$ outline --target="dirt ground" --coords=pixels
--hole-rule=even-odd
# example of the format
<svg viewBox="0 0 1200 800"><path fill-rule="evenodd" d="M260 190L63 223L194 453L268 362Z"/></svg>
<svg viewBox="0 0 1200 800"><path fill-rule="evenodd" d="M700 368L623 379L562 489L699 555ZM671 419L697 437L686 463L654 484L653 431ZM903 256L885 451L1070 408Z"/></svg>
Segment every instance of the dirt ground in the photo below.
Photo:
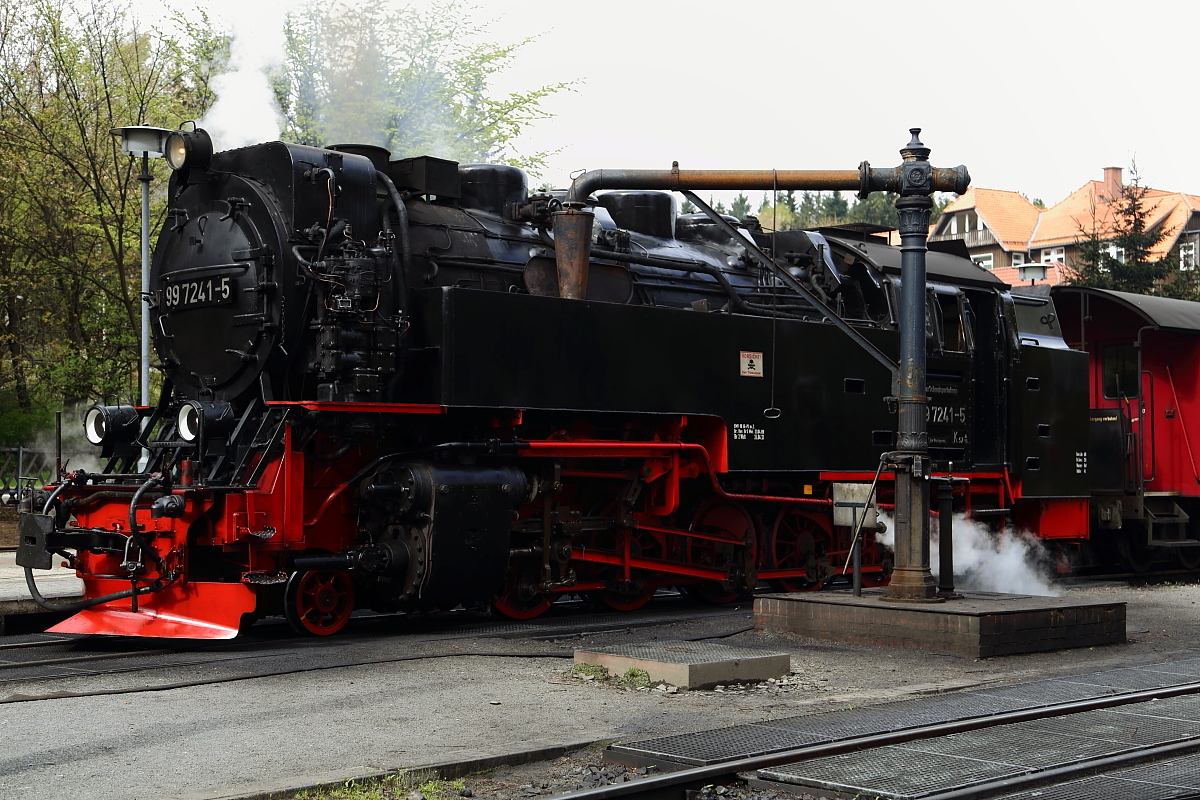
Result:
<svg viewBox="0 0 1200 800"><path fill-rule="evenodd" d="M14 506L0 506L0 548L5 547L14 547L18 544L17 523L17 512Z"/></svg>
<svg viewBox="0 0 1200 800"><path fill-rule="evenodd" d="M1129 605L1126 644L981 659L952 654L810 640L786 634L746 631L721 637L721 643L789 652L793 666L787 678L755 684L731 684L708 690L680 691L667 686L637 686L614 678L596 679L565 665L555 665L543 677L546 692L568 684L588 688L575 700L580 714L607 701L629 706L630 720L615 731L614 739L627 740L820 711L870 705L919 695L948 692L985 685L1000 685L1198 656L1200 648L1200 583L1167 581L1136 586L1115 582L1076 581L1058 588L1063 595L1081 602L1124 601ZM433 781L415 788L396 775L381 782L301 793L296 800L459 800L525 800L643 778L638 771L604 763L600 747L588 747L549 761L497 769L452 781ZM795 796L758 791L737 784L709 787L693 800L795 800ZM648 628L587 637L589 647L680 636L677 632ZM638 710L697 711L690 717L632 713Z"/></svg>

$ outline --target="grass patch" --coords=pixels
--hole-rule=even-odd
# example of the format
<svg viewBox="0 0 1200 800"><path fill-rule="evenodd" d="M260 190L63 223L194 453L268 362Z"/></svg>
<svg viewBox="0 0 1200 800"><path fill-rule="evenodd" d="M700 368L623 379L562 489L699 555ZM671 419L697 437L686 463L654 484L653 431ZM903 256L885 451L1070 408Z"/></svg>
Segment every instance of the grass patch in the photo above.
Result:
<svg viewBox="0 0 1200 800"><path fill-rule="evenodd" d="M432 780L420 785L416 788L426 800L449 800L459 797L459 792L466 788L464 783L460 780Z"/></svg>
<svg viewBox="0 0 1200 800"><path fill-rule="evenodd" d="M648 688L651 684L650 676L647 671L640 669L631 667L621 677L619 681L620 685L635 688Z"/></svg>
<svg viewBox="0 0 1200 800"><path fill-rule="evenodd" d="M589 678L594 680L603 681L609 679L609 674L607 668L598 665L583 663L574 664L571 674L582 678Z"/></svg>
<svg viewBox="0 0 1200 800"><path fill-rule="evenodd" d="M414 792L414 774L396 773L379 779L358 781L348 781L338 786L325 787L303 790L292 796L294 800L406 800ZM456 800L466 785L460 780L430 780L416 786L415 791L419 792L426 800Z"/></svg>

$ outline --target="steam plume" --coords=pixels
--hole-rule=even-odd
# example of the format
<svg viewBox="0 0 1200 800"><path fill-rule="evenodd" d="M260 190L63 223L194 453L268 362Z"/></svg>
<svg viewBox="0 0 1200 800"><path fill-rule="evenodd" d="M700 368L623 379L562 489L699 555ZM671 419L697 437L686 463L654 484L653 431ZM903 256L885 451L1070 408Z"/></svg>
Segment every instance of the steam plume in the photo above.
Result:
<svg viewBox="0 0 1200 800"><path fill-rule="evenodd" d="M1058 596L1059 592L1051 586L1049 566L1051 561L1041 542L1032 536L1018 534L1007 528L995 535L985 524L967 518L962 514L954 514L953 527L955 589L1049 596ZM931 564L934 575L938 576L939 556L939 540L936 520L931 520ZM877 541L890 547L894 545L894 521L881 511L880 517L887 525L887 532L877 535Z"/></svg>
<svg viewBox="0 0 1200 800"><path fill-rule="evenodd" d="M211 84L218 99L199 123L212 137L217 151L280 139L280 115L269 77L270 73L283 64L286 56L284 31L286 14L291 2L244 2L236 4L231 0L212 4L231 22L231 49L228 71L216 77Z"/></svg>

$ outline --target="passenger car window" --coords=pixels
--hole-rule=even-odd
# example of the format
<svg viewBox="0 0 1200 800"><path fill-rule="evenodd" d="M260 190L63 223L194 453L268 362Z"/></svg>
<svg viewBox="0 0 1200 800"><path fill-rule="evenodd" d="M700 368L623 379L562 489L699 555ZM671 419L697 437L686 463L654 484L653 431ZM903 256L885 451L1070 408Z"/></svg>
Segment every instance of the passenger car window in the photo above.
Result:
<svg viewBox="0 0 1200 800"><path fill-rule="evenodd" d="M1132 344L1112 344L1102 347L1102 368L1103 396L1107 399L1133 399L1139 396L1138 364L1136 347Z"/></svg>

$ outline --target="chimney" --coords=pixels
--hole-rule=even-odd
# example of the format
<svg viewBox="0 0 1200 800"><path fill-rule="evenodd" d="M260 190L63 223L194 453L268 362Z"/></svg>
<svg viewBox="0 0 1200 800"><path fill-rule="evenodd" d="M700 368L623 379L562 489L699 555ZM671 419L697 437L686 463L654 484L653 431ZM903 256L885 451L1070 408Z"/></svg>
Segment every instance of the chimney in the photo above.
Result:
<svg viewBox="0 0 1200 800"><path fill-rule="evenodd" d="M1103 167L1104 182L1103 193L1106 199L1111 202L1119 199L1122 189L1122 167Z"/></svg>

